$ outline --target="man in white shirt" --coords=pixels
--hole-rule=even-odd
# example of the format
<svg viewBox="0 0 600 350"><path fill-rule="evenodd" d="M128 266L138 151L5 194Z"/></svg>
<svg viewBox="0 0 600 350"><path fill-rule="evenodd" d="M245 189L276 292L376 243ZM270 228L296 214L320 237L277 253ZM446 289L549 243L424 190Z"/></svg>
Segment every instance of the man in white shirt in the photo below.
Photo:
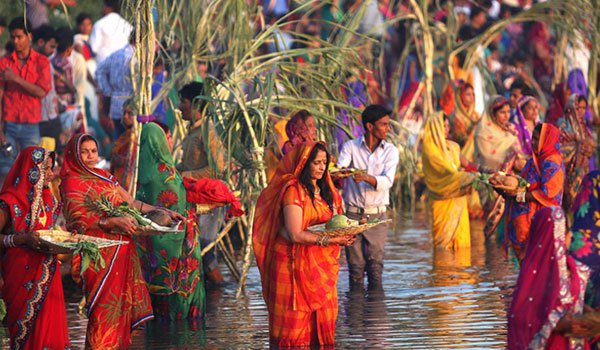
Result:
<svg viewBox="0 0 600 350"><path fill-rule="evenodd" d="M348 218L355 220L383 220L387 218L386 211L389 204L389 192L392 186L399 160L399 151L394 145L386 141L390 128L389 110L380 105L371 105L366 107L362 114L362 122L366 132L362 137L346 142L343 146L336 165L341 168L350 167L366 171L344 181L344 190L343 195L346 207L346 214ZM382 280L384 249L388 229L387 225L380 225L358 235L354 244L346 248L346 254L349 266L350 280L350 288L363 290L365 269L368 277L369 290L382 290Z"/></svg>
<svg viewBox="0 0 600 350"><path fill-rule="evenodd" d="M129 41L129 37L132 30L132 26L124 18L119 15L120 4L120 0L104 0L104 5L102 9L103 17L94 24L90 36L89 43L92 50L95 54L95 59L98 66L113 53L127 45Z"/></svg>

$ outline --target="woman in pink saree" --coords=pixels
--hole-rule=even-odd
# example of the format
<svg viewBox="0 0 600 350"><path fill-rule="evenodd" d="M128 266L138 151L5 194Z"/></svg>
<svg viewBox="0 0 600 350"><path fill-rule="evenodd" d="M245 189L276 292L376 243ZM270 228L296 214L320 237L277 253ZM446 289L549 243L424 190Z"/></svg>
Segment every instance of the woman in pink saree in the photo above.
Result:
<svg viewBox="0 0 600 350"><path fill-rule="evenodd" d="M585 292L590 270L567 253L565 215L559 206L541 208L536 214L532 222L530 240L520 271L508 315L508 342L507 349L513 350L532 349L590 349L585 338L570 338L565 335L571 333L577 324L572 317L583 313Z"/></svg>

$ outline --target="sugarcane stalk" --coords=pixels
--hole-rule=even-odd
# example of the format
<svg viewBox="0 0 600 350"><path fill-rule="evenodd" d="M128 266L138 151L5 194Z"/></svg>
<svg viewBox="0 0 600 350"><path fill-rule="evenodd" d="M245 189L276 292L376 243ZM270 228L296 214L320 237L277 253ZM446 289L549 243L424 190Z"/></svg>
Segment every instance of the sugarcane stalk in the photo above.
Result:
<svg viewBox="0 0 600 350"><path fill-rule="evenodd" d="M236 282L239 282L240 278L240 273L237 268L234 259L228 250L225 246L224 242L221 240L217 246L222 254L224 260Z"/></svg>
<svg viewBox="0 0 600 350"><path fill-rule="evenodd" d="M135 41L135 50L134 59L130 61L133 87L136 93L137 103L140 114L148 115L152 112L151 108L152 94L151 89L153 78L153 73L155 46L155 42L154 23L152 17L152 13L153 1L137 0L132 10L136 34ZM141 124L134 117L133 124L133 132L135 136L135 141L136 147L130 147L130 157L134 157L134 166L130 187L128 190L130 195L135 198L135 194L137 190L137 186L139 166L139 158L141 131Z"/></svg>
<svg viewBox="0 0 600 350"><path fill-rule="evenodd" d="M215 239L215 240L202 249L201 254L201 256L203 256L222 240L224 236L228 234L228 233L232 227L239 219L238 218L234 218L230 220L229 220L225 226L219 234Z"/></svg>

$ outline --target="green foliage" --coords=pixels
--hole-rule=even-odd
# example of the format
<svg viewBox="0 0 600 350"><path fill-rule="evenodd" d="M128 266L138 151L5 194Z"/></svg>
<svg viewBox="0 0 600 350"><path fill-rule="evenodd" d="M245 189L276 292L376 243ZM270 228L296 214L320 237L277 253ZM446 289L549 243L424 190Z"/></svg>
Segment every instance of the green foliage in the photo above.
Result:
<svg viewBox="0 0 600 350"><path fill-rule="evenodd" d="M94 262L95 271L99 271L99 267L104 268L106 267L105 261L100 252L97 243L81 241L76 244L73 254L81 254L81 274L83 274L89 267L92 261Z"/></svg>

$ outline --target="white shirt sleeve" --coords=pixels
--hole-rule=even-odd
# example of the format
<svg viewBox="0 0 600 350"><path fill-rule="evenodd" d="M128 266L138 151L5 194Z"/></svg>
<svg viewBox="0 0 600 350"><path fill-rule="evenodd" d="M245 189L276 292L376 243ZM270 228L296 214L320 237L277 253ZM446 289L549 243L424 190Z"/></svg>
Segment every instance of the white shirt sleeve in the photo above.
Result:
<svg viewBox="0 0 600 350"><path fill-rule="evenodd" d="M383 159L384 168L381 174L375 176L377 182L376 191L384 190L388 190L392 187L394 180L396 171L399 161L399 152L396 146L390 145L389 151L388 151L384 160Z"/></svg>
<svg viewBox="0 0 600 350"><path fill-rule="evenodd" d="M347 167L351 164L352 160L352 151L351 151L353 144L352 140L345 142L341 150L337 160L337 167L339 168L343 168Z"/></svg>

